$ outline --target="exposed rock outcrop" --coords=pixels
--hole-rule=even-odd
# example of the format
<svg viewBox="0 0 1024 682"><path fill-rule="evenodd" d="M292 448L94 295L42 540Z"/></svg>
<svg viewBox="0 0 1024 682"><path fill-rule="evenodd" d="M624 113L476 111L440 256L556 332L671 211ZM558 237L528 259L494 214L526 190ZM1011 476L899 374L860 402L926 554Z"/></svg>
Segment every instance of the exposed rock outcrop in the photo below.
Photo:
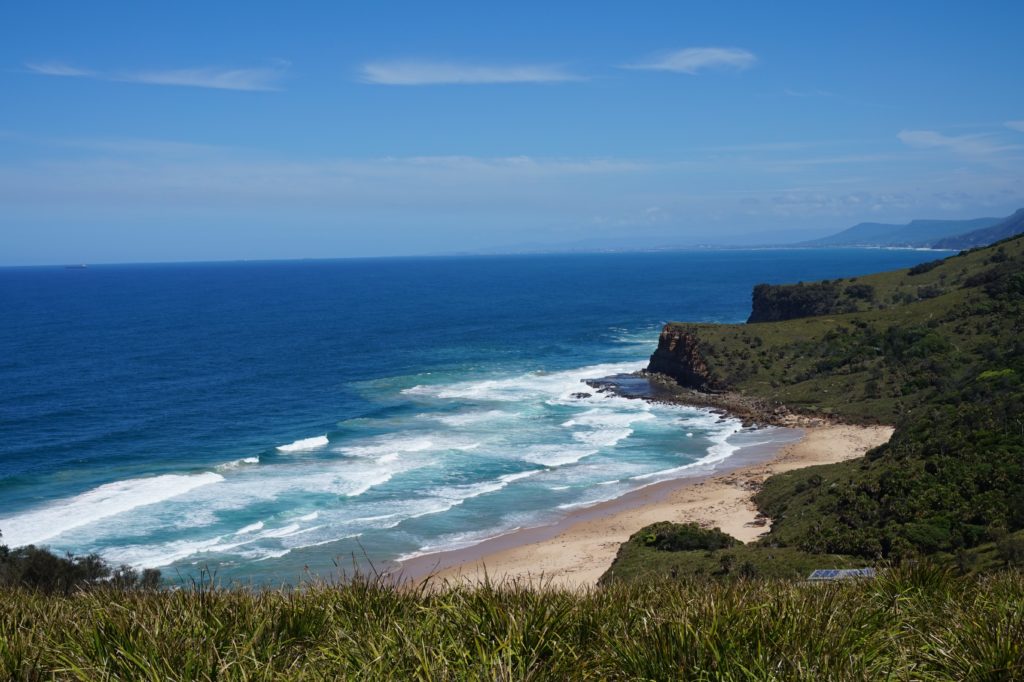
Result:
<svg viewBox="0 0 1024 682"><path fill-rule="evenodd" d="M662 329L657 348L651 357L647 371L668 376L675 380L681 386L702 391L714 391L724 388L711 372L701 351L699 338L693 330L669 324Z"/></svg>
<svg viewBox="0 0 1024 682"><path fill-rule="evenodd" d="M767 424L786 426L806 426L811 420L794 414L779 401L744 395L734 390L710 368L704 356L698 328L686 325L668 324L663 328L657 349L652 355L647 370L634 375L648 380L650 387L641 395L634 395L624 389L623 382L586 382L592 386L608 388L625 397L646 399L658 402L713 408L743 419L744 425Z"/></svg>

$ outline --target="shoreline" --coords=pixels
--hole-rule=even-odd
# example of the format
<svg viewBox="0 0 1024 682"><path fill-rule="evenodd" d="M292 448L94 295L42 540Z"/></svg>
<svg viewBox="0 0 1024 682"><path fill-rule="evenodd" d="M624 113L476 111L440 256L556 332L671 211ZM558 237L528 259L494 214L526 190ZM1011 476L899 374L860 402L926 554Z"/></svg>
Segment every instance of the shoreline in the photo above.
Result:
<svg viewBox="0 0 1024 682"><path fill-rule="evenodd" d="M393 575L404 583L476 583L486 578L498 582L513 580L535 585L577 589L593 587L613 561L620 545L639 529L656 521L697 522L704 526L717 527L744 542L752 542L769 529L751 499L767 476L803 467L839 462L861 456L868 450L889 440L894 429L889 426L862 426L824 423L815 419L786 432L801 431L798 437L743 447L708 473L656 482L611 500L573 511L550 525L514 530L467 547L413 557L401 562Z"/></svg>

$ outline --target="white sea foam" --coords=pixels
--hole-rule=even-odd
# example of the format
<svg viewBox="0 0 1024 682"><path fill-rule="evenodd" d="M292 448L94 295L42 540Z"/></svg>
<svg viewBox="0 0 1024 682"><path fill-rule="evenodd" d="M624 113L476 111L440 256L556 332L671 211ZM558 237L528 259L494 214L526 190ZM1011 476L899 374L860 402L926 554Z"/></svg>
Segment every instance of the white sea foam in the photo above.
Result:
<svg viewBox="0 0 1024 682"><path fill-rule="evenodd" d="M442 487L433 489L427 492L431 496L417 503L419 508L407 514L406 519L413 519L445 512L464 503L468 499L499 491L515 481L533 476L544 471L540 469L505 475L493 480L469 484Z"/></svg>
<svg viewBox="0 0 1024 682"><path fill-rule="evenodd" d="M633 372L643 368L645 363L609 363L556 372L534 372L510 378L482 380L435 385L419 385L402 391L407 395L441 399L456 399L499 402L520 401L533 396L561 402L572 400L572 394L579 392L591 392L582 382L588 379L596 379L616 374Z"/></svg>
<svg viewBox="0 0 1024 682"><path fill-rule="evenodd" d="M132 545L108 548L104 550L104 557L115 564L125 564L138 568L148 568L165 566L185 559L216 547L223 539L219 536L204 540L180 540L149 545Z"/></svg>
<svg viewBox="0 0 1024 682"><path fill-rule="evenodd" d="M623 429L601 429L593 431L583 431L573 433L573 437L576 441L599 448L613 446L632 435L634 431L628 427Z"/></svg>
<svg viewBox="0 0 1024 682"><path fill-rule="evenodd" d="M299 521L307 521L316 520L319 516L319 511L315 511L305 515L298 518Z"/></svg>
<svg viewBox="0 0 1024 682"><path fill-rule="evenodd" d="M594 408L573 417L562 423L564 428L589 427L590 431L577 431L573 433L573 437L576 441L599 448L611 447L631 436L634 432L630 425L640 421L649 421L657 418L649 410L648 403L634 403L641 406L641 409L616 410L600 409Z"/></svg>
<svg viewBox="0 0 1024 682"><path fill-rule="evenodd" d="M521 526L514 526L509 528L490 528L484 530L450 534L439 537L437 541L421 546L418 550L401 555L395 560L402 562L410 559L443 551L451 551L473 546L489 540L521 530Z"/></svg>
<svg viewBox="0 0 1024 682"><path fill-rule="evenodd" d="M585 426L597 429L627 427L638 421L647 421L657 418L650 411L648 403L633 403L642 406L642 409L626 410L590 409L562 423L563 427L571 428L578 426Z"/></svg>
<svg viewBox="0 0 1024 682"><path fill-rule="evenodd" d="M588 508L600 504L614 500L620 496L619 494L613 494L611 495L601 496L594 498L586 499L575 502L562 504L558 505L557 508L563 510Z"/></svg>
<svg viewBox="0 0 1024 682"><path fill-rule="evenodd" d="M286 537L299 531L301 527L299 524L290 524L280 528L270 530L260 534L259 538L275 538Z"/></svg>
<svg viewBox="0 0 1024 682"><path fill-rule="evenodd" d="M422 436L405 436L389 435L375 438L365 445L350 445L339 447L337 451L351 456L362 457L378 457L391 454L406 452L419 452L434 449L434 442L433 438Z"/></svg>
<svg viewBox="0 0 1024 682"><path fill-rule="evenodd" d="M248 465L252 465L259 464L260 460L258 456L253 456L230 461L219 465L215 467L215 470L220 472L233 470Z"/></svg>
<svg viewBox="0 0 1024 682"><path fill-rule="evenodd" d="M71 498L55 502L44 507L26 511L0 520L4 542L12 546L35 544L54 538L71 530L148 505L159 503L184 494L197 488L223 481L224 477L213 471L198 474L182 475L170 474L119 481L103 485Z"/></svg>
<svg viewBox="0 0 1024 682"><path fill-rule="evenodd" d="M498 479L507 484L519 480L531 477L542 472L544 470L532 470L516 473L504 475Z"/></svg>
<svg viewBox="0 0 1024 682"><path fill-rule="evenodd" d="M364 533L356 533L354 534L346 535L339 537L332 537L307 544L302 545L301 549L320 546L335 542L339 542L346 539L361 537Z"/></svg>
<svg viewBox="0 0 1024 682"><path fill-rule="evenodd" d="M399 515L396 513L389 514L380 515L365 517L361 517L354 519L352 519L352 523L358 523L373 522L388 519L393 519Z"/></svg>
<svg viewBox="0 0 1024 682"><path fill-rule="evenodd" d="M289 444L278 446L276 449L281 452L297 452L317 449L328 445L329 441L327 435L322 435L313 437L297 440Z"/></svg>
<svg viewBox="0 0 1024 682"><path fill-rule="evenodd" d="M513 482L533 476L543 471L538 469L500 476L498 479L477 483L437 488L429 492L431 495L453 501L457 504L462 504L465 500L501 490Z"/></svg>
<svg viewBox="0 0 1024 682"><path fill-rule="evenodd" d="M457 427L516 417L513 414L499 410L486 410L482 411L473 411L460 413L452 415L440 416L434 417L439 421L447 425Z"/></svg>
<svg viewBox="0 0 1024 682"><path fill-rule="evenodd" d="M377 472L371 472L365 475L361 480L354 482L352 488L343 493L346 497L357 497L365 493L372 488L389 482L393 477L395 473L394 471L385 470Z"/></svg>
<svg viewBox="0 0 1024 682"><path fill-rule="evenodd" d="M255 560L280 556L297 547L307 546L309 543L291 541L295 536L306 535L325 528L325 526L315 526L303 528L300 524L294 523L266 530L262 521L244 527L229 536L219 535L211 538L192 540L182 540L144 545L133 545L110 548L103 553L110 560L139 568L165 566L201 554L227 554ZM265 546L269 541L274 547Z"/></svg>
<svg viewBox="0 0 1024 682"><path fill-rule="evenodd" d="M589 448L575 448L553 444L542 444L528 447L522 456L523 460L533 463L551 467L557 467L575 463L585 458L598 453L599 449Z"/></svg>
<svg viewBox="0 0 1024 682"><path fill-rule="evenodd" d="M392 434L366 439L356 444L339 447L336 451L353 457L378 458L382 461L392 461L399 455L407 453L418 453L431 451L454 450L468 451L480 447L481 442L464 438L455 438L438 433L411 435Z"/></svg>
<svg viewBox="0 0 1024 682"><path fill-rule="evenodd" d="M712 444L707 448L705 456L693 462L680 466L639 475L631 477L632 480L667 479L676 477L683 472L692 471L710 470L736 452L741 446L728 442L729 438L739 432L742 428L740 422L734 419L727 419L724 423L720 423L716 420L719 430L708 437Z"/></svg>
<svg viewBox="0 0 1024 682"><path fill-rule="evenodd" d="M626 330L614 327L611 331L615 332L612 337L613 342L623 345L634 346L641 346L645 348L650 348L657 344L660 330L652 330L648 331L631 333Z"/></svg>
<svg viewBox="0 0 1024 682"><path fill-rule="evenodd" d="M728 439L740 431L742 427L740 422L735 420L728 420L724 428L709 437L713 444L708 448L706 456L699 461L704 464L715 463L719 462L727 458L737 451L740 446L730 443Z"/></svg>

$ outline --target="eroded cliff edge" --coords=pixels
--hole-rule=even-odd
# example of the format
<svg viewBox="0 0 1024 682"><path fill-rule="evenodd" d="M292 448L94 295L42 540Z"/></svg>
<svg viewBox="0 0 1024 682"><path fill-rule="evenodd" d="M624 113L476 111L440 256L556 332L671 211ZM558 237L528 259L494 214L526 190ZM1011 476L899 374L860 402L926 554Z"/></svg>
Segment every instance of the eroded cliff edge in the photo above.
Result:
<svg viewBox="0 0 1024 682"><path fill-rule="evenodd" d="M662 330L657 347L643 375L658 388L656 400L717 409L742 419L746 425L765 424L792 426L816 424L822 420L814 417L799 416L790 411L781 401L743 393L733 389L730 381L713 370L707 358L714 352L703 339L700 325L669 323Z"/></svg>
<svg viewBox="0 0 1024 682"><path fill-rule="evenodd" d="M707 392L719 391L725 388L721 381L711 373L701 349L701 341L695 329L681 326L670 323L665 325L659 337L658 345L651 357L647 368L648 372L664 375L673 379L682 387Z"/></svg>

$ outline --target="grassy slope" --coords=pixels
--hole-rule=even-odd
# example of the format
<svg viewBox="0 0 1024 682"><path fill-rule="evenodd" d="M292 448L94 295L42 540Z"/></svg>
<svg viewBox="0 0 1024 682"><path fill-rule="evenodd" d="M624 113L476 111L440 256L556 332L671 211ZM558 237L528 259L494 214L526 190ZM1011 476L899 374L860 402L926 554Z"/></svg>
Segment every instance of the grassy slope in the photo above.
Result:
<svg viewBox="0 0 1024 682"><path fill-rule="evenodd" d="M679 325L697 333L701 351L712 373L725 385L751 395L771 396L796 409L833 415L851 421L896 423L893 441L857 461L795 471L769 479L755 500L774 523L762 546L800 549L806 552L846 554L866 559L899 560L924 554L957 559L964 567L1003 564L1017 556L1024 516L1024 260L1024 238L950 258L925 272L899 271L834 282L843 307L856 304L857 312L776 322L739 325ZM850 300L843 289L866 284L873 288L873 298ZM983 559L997 550L1002 562Z"/></svg>
<svg viewBox="0 0 1024 682"><path fill-rule="evenodd" d="M877 680L1016 679L1024 670L1024 575L1014 572L986 578L958 578L930 567L894 570L873 581L827 585L764 580L615 584L583 594L511 586L464 588L425 593L358 581L345 587L315 586L299 591L224 591L205 588L158 592L87 591L64 598L8 589L0 595L0 679L27 680L390 679L413 680Z"/></svg>
<svg viewBox="0 0 1024 682"><path fill-rule="evenodd" d="M702 342L701 350L711 371L733 388L752 395L769 396L795 409L828 413L853 421L895 423L904 412L927 401L950 383L966 379L987 348L1007 345L1021 330L1021 318L1014 319L1013 310L997 311L983 288L962 286L971 276L1000 265L1024 268L1024 239L1015 239L1004 244L950 258L926 273L910 276L908 269L838 281L842 288L864 284L874 287L873 301L842 295L844 304L854 306L859 312L766 323L729 325L709 324L676 325L696 332ZM988 262L1000 247L1008 260L1002 263Z"/></svg>

